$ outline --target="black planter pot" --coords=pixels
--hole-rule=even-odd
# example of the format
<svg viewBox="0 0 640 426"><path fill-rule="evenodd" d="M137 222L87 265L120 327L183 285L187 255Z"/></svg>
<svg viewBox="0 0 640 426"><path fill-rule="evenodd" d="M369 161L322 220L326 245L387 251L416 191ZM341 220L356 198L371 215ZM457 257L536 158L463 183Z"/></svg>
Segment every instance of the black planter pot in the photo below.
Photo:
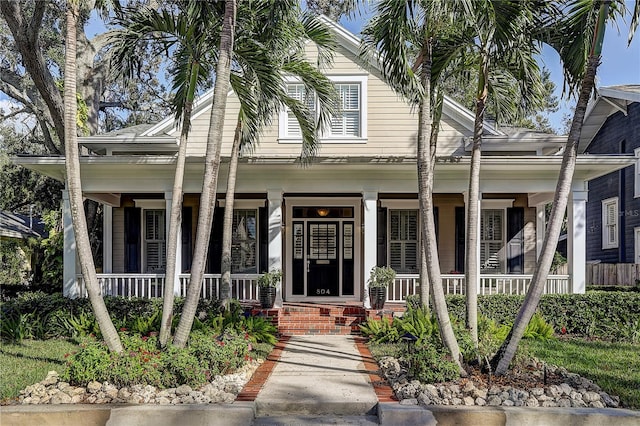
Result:
<svg viewBox="0 0 640 426"><path fill-rule="evenodd" d="M259 287L259 299L262 309L271 309L275 303L276 293L276 287Z"/></svg>
<svg viewBox="0 0 640 426"><path fill-rule="evenodd" d="M384 306L386 299L386 293L387 289L384 287L370 287L369 290L370 301L372 309L380 310L384 308Z"/></svg>

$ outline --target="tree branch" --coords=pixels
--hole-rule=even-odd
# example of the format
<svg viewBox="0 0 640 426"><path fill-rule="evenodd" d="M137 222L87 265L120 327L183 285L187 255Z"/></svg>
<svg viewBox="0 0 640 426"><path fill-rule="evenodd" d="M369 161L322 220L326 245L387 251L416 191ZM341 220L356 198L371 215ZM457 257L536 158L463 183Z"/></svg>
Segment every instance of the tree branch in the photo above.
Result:
<svg viewBox="0 0 640 426"><path fill-rule="evenodd" d="M34 7L34 12L31 21L29 25L28 33L30 44L35 45L37 42L40 31L42 20L44 16L45 9L48 2L42 1L36 1Z"/></svg>

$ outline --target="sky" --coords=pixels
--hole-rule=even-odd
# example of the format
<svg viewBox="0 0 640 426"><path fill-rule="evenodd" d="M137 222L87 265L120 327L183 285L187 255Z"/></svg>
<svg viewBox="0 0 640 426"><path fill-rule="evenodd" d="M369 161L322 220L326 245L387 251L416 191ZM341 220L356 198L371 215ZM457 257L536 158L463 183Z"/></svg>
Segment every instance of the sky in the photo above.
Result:
<svg viewBox="0 0 640 426"><path fill-rule="evenodd" d="M635 37L629 47L627 41L630 22L630 16L633 9L633 0L626 0L626 5L629 10L624 22L619 22L617 27L610 23L607 27L603 44L601 63L597 71L596 86L601 87L617 85L640 84L640 26L636 31ZM552 80L556 86L555 95L560 102L558 111L549 116L552 127L561 134L564 129L563 117L568 114L572 116L575 103L575 97L569 98L562 95L563 85L563 79L562 66L558 55L552 48L545 46L538 62L550 71ZM341 23L348 30L357 35L368 18L367 11L353 19L342 18Z"/></svg>

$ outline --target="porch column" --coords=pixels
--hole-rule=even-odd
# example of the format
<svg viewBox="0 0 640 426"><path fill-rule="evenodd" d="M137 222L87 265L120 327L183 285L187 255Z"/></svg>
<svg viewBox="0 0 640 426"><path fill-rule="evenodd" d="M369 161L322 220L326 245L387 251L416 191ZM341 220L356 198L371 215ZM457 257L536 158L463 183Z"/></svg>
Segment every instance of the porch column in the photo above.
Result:
<svg viewBox="0 0 640 426"><path fill-rule="evenodd" d="M182 267L181 254L182 256L181 243L181 221L177 224L177 228L176 255L176 264L174 280L174 296L180 296L180 281L179 277ZM166 241L168 242L170 223L172 205L173 191L168 191L164 193L165 203L165 215Z"/></svg>
<svg viewBox="0 0 640 426"><path fill-rule="evenodd" d="M571 283L571 290L575 295L576 293L583 294L586 290L586 204L588 197L588 191L572 191L568 203L567 217L568 221L567 225L568 229L568 258L569 272Z"/></svg>
<svg viewBox="0 0 640 426"><path fill-rule="evenodd" d="M68 189L62 191L63 203L63 211L62 215L63 235L63 296L74 299L75 298L81 297L80 287L76 277L77 273L77 262L76 243L72 220Z"/></svg>
<svg viewBox="0 0 640 426"><path fill-rule="evenodd" d="M112 267L113 263L113 208L111 205L103 204L103 273L110 273L114 272Z"/></svg>
<svg viewBox="0 0 640 426"><path fill-rule="evenodd" d="M546 204L537 204L536 207L536 258L537 260L540 256L544 240L544 236L546 231Z"/></svg>
<svg viewBox="0 0 640 426"><path fill-rule="evenodd" d="M283 267L282 256L282 205L283 193L281 189L267 190L268 206L268 266L268 271L278 269L282 271ZM277 288L274 307L278 308L282 306L283 302L282 287L282 280L280 284Z"/></svg>
<svg viewBox="0 0 640 426"><path fill-rule="evenodd" d="M364 217L363 216L364 236L364 257L363 261L364 287L364 291L363 300L365 308L370 309L371 305L368 291L369 287L368 280L371 269L376 266L377 262L377 201L378 195L377 191L363 191Z"/></svg>

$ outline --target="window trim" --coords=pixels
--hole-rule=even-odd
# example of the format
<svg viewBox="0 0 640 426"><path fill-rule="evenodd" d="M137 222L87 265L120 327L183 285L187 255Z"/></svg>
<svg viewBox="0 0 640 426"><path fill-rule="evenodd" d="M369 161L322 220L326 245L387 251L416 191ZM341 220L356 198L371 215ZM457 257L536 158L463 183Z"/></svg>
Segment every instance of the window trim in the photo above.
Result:
<svg viewBox="0 0 640 426"><path fill-rule="evenodd" d="M488 275L495 274L507 274L507 264L506 247L508 243L507 238L507 223L508 219L507 208L512 207L513 200L494 200L499 202L492 204L485 204L485 201L494 201L492 200L483 200L483 204L480 210L479 233L478 243L481 245L478 253L480 272L480 274L484 274ZM495 210L500 211L502 216L501 221L502 221L501 232L502 236L501 243L501 247L498 253L500 256L499 263L500 261L500 272L482 272L481 251L481 246L487 242L485 241L498 241L496 240L483 240L482 238L483 230L481 226L483 211Z"/></svg>
<svg viewBox="0 0 640 426"><path fill-rule="evenodd" d="M236 221L235 220L235 216L236 212L245 211L255 211L255 228L254 249L255 251L254 256L255 268L255 272L233 272L233 249L235 240L234 236L235 232L232 231L232 239L231 243L232 247L231 258L232 258L231 262L232 274L255 274L259 272L260 266L260 211L259 207L249 205L245 207L238 208L234 208L234 214L232 222Z"/></svg>
<svg viewBox="0 0 640 426"><path fill-rule="evenodd" d="M617 249L619 246L618 236L619 230L619 202L618 197L613 197L602 200L601 220L602 224L602 250L611 249ZM612 225L607 223L607 210L610 205L615 205L615 223ZM614 240L609 240L609 227L615 227Z"/></svg>
<svg viewBox="0 0 640 426"><path fill-rule="evenodd" d="M154 208L149 206L147 207L141 208L142 221L141 225L141 270L145 273L151 273L149 274L157 273L161 274L166 273L166 262L167 240L166 230L167 228L167 216L165 208ZM147 271L149 264L148 260L147 245L150 242L163 242L163 253L160 254L161 259L163 259L164 267L155 272L151 272ZM158 229L158 235L165 237L162 239L148 239L146 234L147 226L147 212L162 212L162 223L164 229Z"/></svg>
<svg viewBox="0 0 640 426"><path fill-rule="evenodd" d="M322 143L331 144L350 144L367 143L368 139L367 130L368 118L368 103L367 92L368 74L352 74L348 75L330 75L326 76L334 83L339 84L360 84L360 135L356 137L344 136L333 136L325 134L320 134L320 139ZM284 109L280 111L278 119L279 126L278 133L278 143L287 144L300 144L302 140L300 136L287 136L287 111ZM284 84L300 84L301 80L294 78L287 78Z"/></svg>
<svg viewBox="0 0 640 426"><path fill-rule="evenodd" d="M634 168L634 198L640 198L640 147L634 150L634 153L636 158L636 162Z"/></svg>

